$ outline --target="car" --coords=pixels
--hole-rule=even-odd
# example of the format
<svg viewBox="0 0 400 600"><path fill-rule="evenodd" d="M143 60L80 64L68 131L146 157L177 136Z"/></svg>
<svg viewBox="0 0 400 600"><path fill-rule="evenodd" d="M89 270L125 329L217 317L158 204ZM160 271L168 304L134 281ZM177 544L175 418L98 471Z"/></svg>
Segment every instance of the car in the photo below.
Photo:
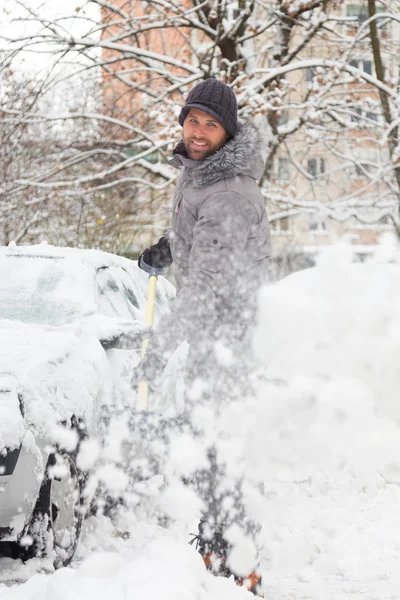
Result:
<svg viewBox="0 0 400 600"><path fill-rule="evenodd" d="M134 394L130 384L133 369L139 361L143 338L149 333L145 323L148 277L133 261L101 251L54 247L43 243L31 246L8 245L0 250L0 553L23 557L52 555L56 566L66 565L71 561L77 546L86 504L85 487L89 474L79 469L77 457L80 446L89 436L102 440L104 420L126 407L134 407ZM155 311L155 323L167 308L175 293L174 286L161 276L158 281ZM173 404L176 399L174 378L168 377L166 386L170 386L156 407L161 413L165 407L162 403L169 394Z"/></svg>

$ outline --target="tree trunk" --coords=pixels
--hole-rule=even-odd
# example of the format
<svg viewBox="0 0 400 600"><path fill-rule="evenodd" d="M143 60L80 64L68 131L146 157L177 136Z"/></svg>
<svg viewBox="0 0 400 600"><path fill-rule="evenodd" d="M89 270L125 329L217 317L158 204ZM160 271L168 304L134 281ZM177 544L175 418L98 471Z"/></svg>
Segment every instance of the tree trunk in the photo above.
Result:
<svg viewBox="0 0 400 600"><path fill-rule="evenodd" d="M380 41L378 33L377 20L375 19L369 23L370 31L370 37L374 61L376 76L379 81L384 82L384 71L381 48ZM383 115L388 125L392 125L392 114L388 96L384 91L380 89L379 94ZM400 168L399 159L393 164L395 177L398 188L398 207L397 211L399 219L398 224L394 223L397 235L400 239ZM390 156L393 160L399 141L399 126L392 129L389 135L389 150ZM368 14L370 18L376 16L376 4L375 0L368 0Z"/></svg>

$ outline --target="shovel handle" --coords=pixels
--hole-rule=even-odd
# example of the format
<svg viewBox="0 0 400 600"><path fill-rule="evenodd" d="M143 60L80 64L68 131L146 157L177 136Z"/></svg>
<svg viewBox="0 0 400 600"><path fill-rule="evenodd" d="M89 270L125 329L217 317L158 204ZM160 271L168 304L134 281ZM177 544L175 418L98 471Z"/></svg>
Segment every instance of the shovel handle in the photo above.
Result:
<svg viewBox="0 0 400 600"><path fill-rule="evenodd" d="M146 326L153 327L154 316L154 312L156 296L157 276L152 274L149 278L147 303L146 312L146 318L145 322ZM143 380L139 383L138 392L138 397L137 408L140 410L147 410L148 406L148 381ZM149 338L143 340L142 349L142 358L145 356L149 342Z"/></svg>

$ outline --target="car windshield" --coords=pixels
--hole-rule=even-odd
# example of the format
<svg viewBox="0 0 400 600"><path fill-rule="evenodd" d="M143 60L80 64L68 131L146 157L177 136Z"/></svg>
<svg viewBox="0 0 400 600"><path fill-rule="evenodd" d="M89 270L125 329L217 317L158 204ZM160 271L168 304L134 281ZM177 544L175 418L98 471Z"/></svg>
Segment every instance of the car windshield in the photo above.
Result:
<svg viewBox="0 0 400 600"><path fill-rule="evenodd" d="M85 313L85 302L80 274L84 271L82 262L75 261L73 265L62 257L44 257L20 255L11 255L0 258L0 319L5 319L37 324L58 325L70 322Z"/></svg>

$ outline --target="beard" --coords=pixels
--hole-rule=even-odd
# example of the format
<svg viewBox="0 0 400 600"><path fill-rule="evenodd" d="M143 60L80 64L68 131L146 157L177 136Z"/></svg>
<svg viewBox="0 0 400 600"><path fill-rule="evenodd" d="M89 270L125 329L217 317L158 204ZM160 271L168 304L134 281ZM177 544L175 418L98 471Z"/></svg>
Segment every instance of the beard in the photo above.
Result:
<svg viewBox="0 0 400 600"><path fill-rule="evenodd" d="M216 152L223 146L226 141L227 137L218 145L214 144L208 140L203 140L191 137L184 137L183 140L188 157L193 160L203 160ZM201 144L205 144L203 148L194 146L193 142L197 142Z"/></svg>

